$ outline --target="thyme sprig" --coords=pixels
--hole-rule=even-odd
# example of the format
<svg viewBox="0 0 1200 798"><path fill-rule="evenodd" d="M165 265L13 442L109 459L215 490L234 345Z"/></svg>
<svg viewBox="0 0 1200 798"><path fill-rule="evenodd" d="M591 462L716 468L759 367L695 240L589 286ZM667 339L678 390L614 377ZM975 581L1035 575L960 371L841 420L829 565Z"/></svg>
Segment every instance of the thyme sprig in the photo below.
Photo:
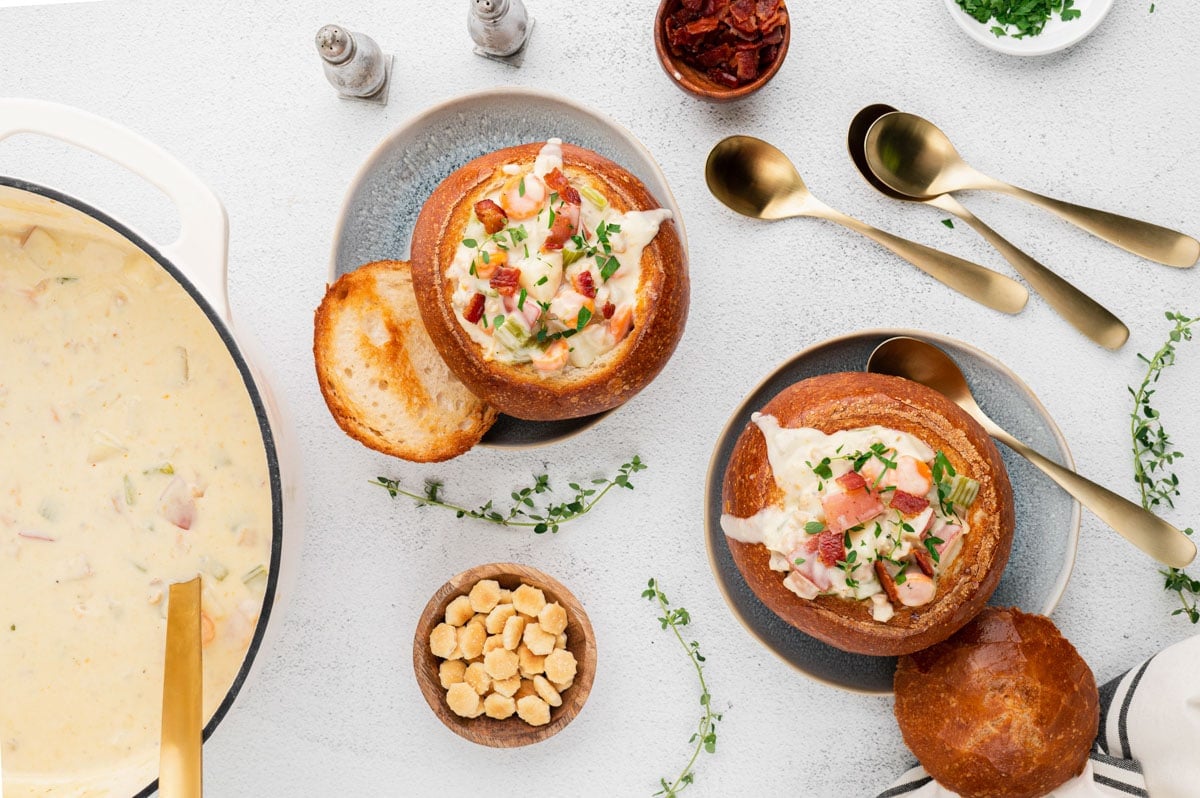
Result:
<svg viewBox="0 0 1200 798"><path fill-rule="evenodd" d="M697 729L688 742L696 744L692 754L679 776L671 783L665 778L660 778L661 789L653 794L665 798L674 798L687 787L694 783L695 777L694 766L702 750L710 754L715 753L717 738L716 723L722 719L722 715L713 711L710 693L704 676L703 665L705 658L700 652L698 641L685 642L680 629L690 624L691 616L684 607L670 608L668 599L659 587L656 579L651 578L641 595L653 603L657 603L662 613L658 619L663 630L670 628L687 654L697 673L701 690L700 703L703 710Z"/></svg>
<svg viewBox="0 0 1200 798"><path fill-rule="evenodd" d="M1135 403L1130 416L1134 474L1143 507L1152 511L1162 505L1174 508L1173 498L1180 495L1178 477L1171 469L1172 464L1184 456L1174 446L1151 402L1158 380L1165 369L1174 364L1177 343L1192 339L1192 326L1200 322L1200 317L1188 317L1180 313L1168 312L1164 316L1175 325L1162 347L1150 359L1139 353L1138 358L1147 365L1147 372L1138 390L1129 389ZM1181 569L1172 567L1159 572L1165 577L1164 589L1178 594L1182 606L1170 614L1187 616L1193 624L1200 623L1200 580L1194 579ZM1190 536L1194 531L1188 527L1184 532Z"/></svg>
<svg viewBox="0 0 1200 798"><path fill-rule="evenodd" d="M561 524L574 520L587 513L614 487L634 490L630 475L648 468L637 454L621 466L613 477L592 479L589 488L575 481L567 484L574 495L568 501L556 503L547 499L540 508L534 497L554 492L547 474L535 475L533 484L510 493L512 505L502 513L492 499L473 510L443 500L441 493L444 484L439 480L426 479L423 494L405 488L396 480L380 476L370 483L385 488L391 497L404 496L415 500L418 506L435 506L454 511L458 518L468 517L507 527L533 528L534 534L557 533Z"/></svg>

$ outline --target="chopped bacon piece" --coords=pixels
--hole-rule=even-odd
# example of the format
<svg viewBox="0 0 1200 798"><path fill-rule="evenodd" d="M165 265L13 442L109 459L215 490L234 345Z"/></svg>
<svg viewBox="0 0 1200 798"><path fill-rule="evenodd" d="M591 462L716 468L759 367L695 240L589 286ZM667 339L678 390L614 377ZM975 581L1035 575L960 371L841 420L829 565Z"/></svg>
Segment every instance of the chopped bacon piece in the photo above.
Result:
<svg viewBox="0 0 1200 798"><path fill-rule="evenodd" d="M892 493L890 504L891 508L896 510L907 517L917 516L921 513L929 506L929 502L926 498L908 493L900 490L897 490Z"/></svg>
<svg viewBox="0 0 1200 798"><path fill-rule="evenodd" d="M889 599L894 604L900 604L900 598L894 578L888 570L884 562L876 559L873 565L878 580L883 588Z"/></svg>
<svg viewBox="0 0 1200 798"><path fill-rule="evenodd" d="M844 490L849 491L861 489L866 486L866 482L863 476L859 473L852 470L839 477L835 480Z"/></svg>
<svg viewBox="0 0 1200 798"><path fill-rule="evenodd" d="M596 294L596 290L593 276L590 271L584 271L580 272L573 280L573 286L578 293L586 297L595 299ZM607 318L611 317L611 314L604 316Z"/></svg>
<svg viewBox="0 0 1200 798"><path fill-rule="evenodd" d="M714 69L707 72L708 77L717 83L725 86L729 88L735 88L740 85L737 77L729 72L718 69Z"/></svg>
<svg viewBox="0 0 1200 798"><path fill-rule="evenodd" d="M851 528L869 520L882 512L884 507L878 497L864 488L856 490L830 494L822 498L821 502L829 529L839 535Z"/></svg>
<svg viewBox="0 0 1200 798"><path fill-rule="evenodd" d="M748 50L738 52L734 59L736 67L736 75L739 80L743 82L752 82L758 75L758 57L757 52Z"/></svg>
<svg viewBox="0 0 1200 798"><path fill-rule="evenodd" d="M611 319L615 312L615 304L611 302L606 302L602 308L602 314L605 319Z"/></svg>
<svg viewBox="0 0 1200 798"><path fill-rule="evenodd" d="M508 221L508 217L497 203L490 199L484 199L474 204L475 215L484 226L485 231L490 235L497 233L504 229Z"/></svg>
<svg viewBox="0 0 1200 798"><path fill-rule="evenodd" d="M478 322L483 316L485 301L485 296L481 293L476 293L471 300L465 309L463 314L466 321L473 324Z"/></svg>
<svg viewBox="0 0 1200 798"><path fill-rule="evenodd" d="M502 295L510 295L516 292L519 285L521 271L519 268L507 267L500 267L495 272L489 282L490 286Z"/></svg>
<svg viewBox="0 0 1200 798"><path fill-rule="evenodd" d="M692 37L698 37L717 29L720 21L715 17L710 17L706 18L701 18L691 22L684 26L685 33Z"/></svg>
<svg viewBox="0 0 1200 798"><path fill-rule="evenodd" d="M542 245L542 251L560 251L566 243L577 231L580 207L576 205L564 204L554 216L554 221Z"/></svg>
<svg viewBox="0 0 1200 798"><path fill-rule="evenodd" d="M735 22L744 22L752 19L755 14L755 0L735 0L729 7L729 14Z"/></svg>
<svg viewBox="0 0 1200 798"><path fill-rule="evenodd" d="M733 88L757 80L779 57L784 28L788 19L782 0L684 0L677 9L666 17L664 27L667 43L673 54L702 70L712 82Z"/></svg>
<svg viewBox="0 0 1200 798"><path fill-rule="evenodd" d="M697 62L702 66L708 68L716 67L729 62L734 58L735 50L731 44L722 44L707 50L703 51L697 55Z"/></svg>
<svg viewBox="0 0 1200 798"><path fill-rule="evenodd" d="M925 549L921 548L914 548L912 551L912 557L922 572L931 577L934 575L934 564L931 557Z"/></svg>
<svg viewBox="0 0 1200 798"><path fill-rule="evenodd" d="M562 200L567 203L573 205L581 205L582 200L578 190L571 186L564 174L557 168L545 176L544 181L553 191L557 192Z"/></svg>
<svg viewBox="0 0 1200 798"><path fill-rule="evenodd" d="M824 565L831 567L845 558L846 554L842 535L826 529L817 536L818 544L818 557Z"/></svg>

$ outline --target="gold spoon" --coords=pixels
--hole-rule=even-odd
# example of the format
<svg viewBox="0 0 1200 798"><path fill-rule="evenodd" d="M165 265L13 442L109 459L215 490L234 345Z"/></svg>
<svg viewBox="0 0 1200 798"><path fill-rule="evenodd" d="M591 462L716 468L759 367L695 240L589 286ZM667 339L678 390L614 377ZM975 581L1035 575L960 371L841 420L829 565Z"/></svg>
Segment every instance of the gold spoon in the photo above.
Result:
<svg viewBox="0 0 1200 798"><path fill-rule="evenodd" d="M877 229L827 206L812 196L795 168L786 155L769 143L753 137L737 135L721 140L709 154L706 166L706 179L710 192L721 202L736 212L754 218L773 220L802 216L821 218L838 223L873 240L943 283L982 304L1005 313L1018 313L1028 301L1028 291L1016 281L973 263Z"/></svg>
<svg viewBox="0 0 1200 798"><path fill-rule="evenodd" d="M978 232L1004 256L1019 274L1027 280L1061 316L1095 342L1109 349L1119 349L1127 340L1130 331L1116 316L1080 290L1012 244L983 222L947 193L928 198L912 197L895 190L871 170L867 159L865 142L868 132L877 119L898 110L888 105L877 104L868 106L859 111L850 124L847 140L848 149L852 160L866 181L885 196L900 200L922 202L947 212L961 219Z"/></svg>
<svg viewBox="0 0 1200 798"><path fill-rule="evenodd" d="M939 391L969 414L993 437L1024 457L1126 539L1159 562L1181 568L1191 563L1196 555L1196 546L1183 532L1134 503L1088 480L1050 460L1016 439L997 425L978 406L962 373L952 359L939 348L920 340L907 337L895 337L881 343L868 358L867 371L907 378Z"/></svg>
<svg viewBox="0 0 1200 798"><path fill-rule="evenodd" d="M200 798L202 794L202 689L201 578L197 576L188 582L172 584L169 590L164 672L160 758L159 789L162 798Z"/></svg>
<svg viewBox="0 0 1200 798"><path fill-rule="evenodd" d="M944 133L930 122L912 114L897 112L880 118L870 129L866 138L866 155L871 170L894 190L914 198L923 199L960 190L989 190L1002 192L1036 205L1125 250L1163 264L1181 268L1193 266L1200 257L1200 241L1182 234L1156 225L1046 197L986 176L965 163Z"/></svg>

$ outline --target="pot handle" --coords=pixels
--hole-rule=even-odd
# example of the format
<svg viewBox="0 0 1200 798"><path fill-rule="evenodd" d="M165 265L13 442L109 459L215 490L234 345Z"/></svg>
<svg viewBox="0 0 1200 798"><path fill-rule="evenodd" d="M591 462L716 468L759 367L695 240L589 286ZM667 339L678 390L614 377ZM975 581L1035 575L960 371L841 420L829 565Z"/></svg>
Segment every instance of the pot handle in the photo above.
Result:
<svg viewBox="0 0 1200 798"><path fill-rule="evenodd" d="M181 219L181 232L177 241L157 248L163 256L181 269L225 321L231 320L226 283L228 238L228 220L221 202L208 186L178 160L154 143L125 127L89 112L69 106L40 100L17 98L0 98L0 141L15 133L36 133L57 139L91 151L126 168L163 191L176 206Z"/></svg>

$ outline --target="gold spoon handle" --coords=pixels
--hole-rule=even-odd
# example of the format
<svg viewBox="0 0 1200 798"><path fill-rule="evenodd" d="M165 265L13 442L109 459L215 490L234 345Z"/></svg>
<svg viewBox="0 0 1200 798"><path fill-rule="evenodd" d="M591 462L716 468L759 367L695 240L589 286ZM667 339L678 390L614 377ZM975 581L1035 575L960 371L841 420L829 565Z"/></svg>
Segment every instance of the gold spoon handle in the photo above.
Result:
<svg viewBox="0 0 1200 798"><path fill-rule="evenodd" d="M1049 211L1102 239L1136 255L1170 266L1184 268L1193 266L1200 257L1200 241L1175 231L1149 223L1107 212L1088 208L1048 197L999 181L989 180L984 188L1001 191Z"/></svg>
<svg viewBox="0 0 1200 798"><path fill-rule="evenodd" d="M1004 256L1019 274L1065 319L1093 341L1109 349L1118 349L1128 340L1129 330L1120 319L1079 289L1014 245L981 220L950 195L941 195L928 203L959 217L978 232Z"/></svg>
<svg viewBox="0 0 1200 798"><path fill-rule="evenodd" d="M995 438L1028 460L1128 541L1156 560L1169 566L1183 568L1194 560L1197 552L1196 545L1180 530L1136 504L1052 461L1013 437L989 420L983 426Z"/></svg>
<svg viewBox="0 0 1200 798"><path fill-rule="evenodd" d="M1010 314L1018 313L1028 301L1028 291L1019 283L982 266L946 253L880 230L827 206L810 204L805 213L838 223L869 238L951 288L988 307Z"/></svg>
<svg viewBox="0 0 1200 798"><path fill-rule="evenodd" d="M200 798L202 794L202 685L201 578L197 577L188 582L173 584L169 588L163 695L159 788L162 798Z"/></svg>

